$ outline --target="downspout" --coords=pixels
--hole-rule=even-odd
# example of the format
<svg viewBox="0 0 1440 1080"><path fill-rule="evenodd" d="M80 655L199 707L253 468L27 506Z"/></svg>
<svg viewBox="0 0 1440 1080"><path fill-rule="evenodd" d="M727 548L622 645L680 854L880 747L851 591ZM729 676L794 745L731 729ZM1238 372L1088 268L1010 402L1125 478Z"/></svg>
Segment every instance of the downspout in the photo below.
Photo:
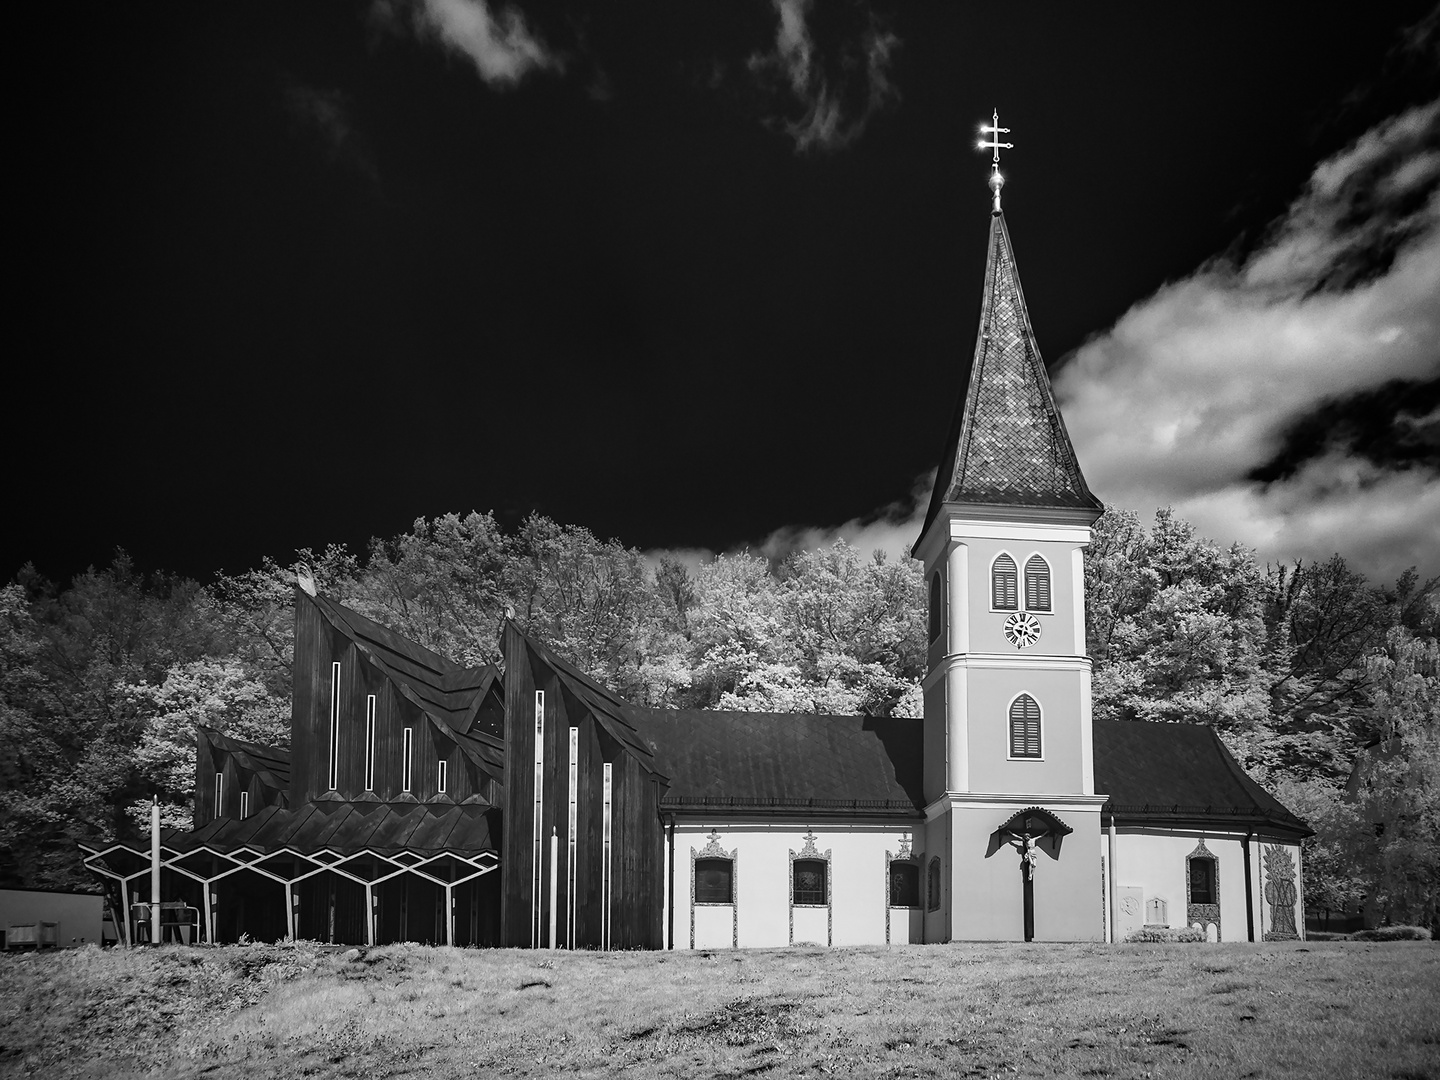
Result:
<svg viewBox="0 0 1440 1080"><path fill-rule="evenodd" d="M1117 834L1114 814L1112 809L1108 829L1109 877L1108 885L1109 901L1108 905L1109 923L1109 939L1112 944L1116 942L1117 929L1116 914L1116 882L1118 877L1116 865Z"/></svg>
<svg viewBox="0 0 1440 1080"><path fill-rule="evenodd" d="M1243 852L1248 941L1253 943L1255 939L1252 882L1251 841L1254 836L1254 829L1250 828L1247 832L1243 842Z"/></svg>
<svg viewBox="0 0 1440 1080"><path fill-rule="evenodd" d="M675 814L671 813L668 819L669 881L668 890L669 903L668 908L667 949L674 950L674 921L676 901L675 892Z"/></svg>

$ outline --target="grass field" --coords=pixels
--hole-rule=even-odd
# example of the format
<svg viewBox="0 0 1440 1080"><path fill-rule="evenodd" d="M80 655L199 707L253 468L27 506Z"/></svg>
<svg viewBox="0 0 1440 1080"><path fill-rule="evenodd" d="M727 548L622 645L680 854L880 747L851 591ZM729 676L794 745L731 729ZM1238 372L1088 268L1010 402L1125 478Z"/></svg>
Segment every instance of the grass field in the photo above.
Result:
<svg viewBox="0 0 1440 1080"><path fill-rule="evenodd" d="M962 944L826 951L817 949L702 953L557 954L393 946L347 954L310 945L107 951L92 948L42 956L0 956L0 1075L214 1077L697 1076L1341 1078L1440 1079L1440 947L1432 943L1088 946Z"/></svg>

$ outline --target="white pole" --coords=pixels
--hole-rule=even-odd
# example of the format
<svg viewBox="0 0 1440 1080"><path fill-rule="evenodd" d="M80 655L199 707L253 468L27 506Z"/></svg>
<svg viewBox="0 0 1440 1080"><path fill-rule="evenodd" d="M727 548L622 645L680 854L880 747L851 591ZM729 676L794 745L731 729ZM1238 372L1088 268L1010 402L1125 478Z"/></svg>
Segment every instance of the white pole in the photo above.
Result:
<svg viewBox="0 0 1440 1080"><path fill-rule="evenodd" d="M158 796L153 796L152 801L151 824L151 939L153 944L160 944L160 896L161 890L160 879L161 857L160 828L160 810L158 804Z"/></svg>
<svg viewBox="0 0 1440 1080"><path fill-rule="evenodd" d="M1108 830L1109 861L1109 880L1108 884L1109 900L1109 941L1113 944L1117 939L1118 924L1115 905L1117 890L1116 884L1118 877L1116 864L1117 834L1114 818L1112 814Z"/></svg>
<svg viewBox="0 0 1440 1080"><path fill-rule="evenodd" d="M558 886L558 835L556 829L552 825L552 834L550 847L549 946L552 950L557 947L557 908Z"/></svg>

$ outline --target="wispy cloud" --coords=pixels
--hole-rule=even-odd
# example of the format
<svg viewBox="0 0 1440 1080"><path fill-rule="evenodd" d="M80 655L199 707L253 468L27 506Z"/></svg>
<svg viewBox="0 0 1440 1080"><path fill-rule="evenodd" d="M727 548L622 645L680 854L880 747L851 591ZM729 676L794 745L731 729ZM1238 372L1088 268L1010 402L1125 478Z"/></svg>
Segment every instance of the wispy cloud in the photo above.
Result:
<svg viewBox="0 0 1440 1080"><path fill-rule="evenodd" d="M378 0L372 8L381 23L395 29L409 24L419 36L436 41L448 50L469 60L482 80L489 86L502 89L516 86L530 71L563 70L563 58L547 47L519 10L512 6L494 7L484 0Z"/></svg>
<svg viewBox="0 0 1440 1080"><path fill-rule="evenodd" d="M749 57L748 68L762 86L790 102L790 109L768 121L793 138L797 151L834 150L848 145L861 135L873 114L899 95L889 78L889 68L900 41L866 3L856 2L831 7L849 17L818 45L812 22L813 0L772 0L778 19L774 49Z"/></svg>
<svg viewBox="0 0 1440 1080"><path fill-rule="evenodd" d="M318 88L291 81L284 87L285 108L296 123L309 137L316 138L331 161L354 170L373 186L379 186L379 174L367 141L357 129L352 119L350 105L346 95L337 89Z"/></svg>
<svg viewBox="0 0 1440 1080"><path fill-rule="evenodd" d="M1110 330L1081 346L1055 382L1089 484L1107 501L1145 511L1167 504L1218 540L1240 539L1268 558L1323 557L1337 550L1377 577L1391 577L1409 565L1440 573L1440 448L1427 418L1440 367L1440 105L1440 100L1388 120L1315 169L1303 192L1255 251L1242 258L1216 260L1132 307ZM1375 447L1408 447L1397 455Z"/></svg>

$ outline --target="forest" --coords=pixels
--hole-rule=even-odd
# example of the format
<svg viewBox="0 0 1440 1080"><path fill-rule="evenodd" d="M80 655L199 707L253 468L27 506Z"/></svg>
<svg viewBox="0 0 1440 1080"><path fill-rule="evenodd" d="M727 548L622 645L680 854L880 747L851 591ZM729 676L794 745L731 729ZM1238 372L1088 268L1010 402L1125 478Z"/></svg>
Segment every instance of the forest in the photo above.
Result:
<svg viewBox="0 0 1440 1080"><path fill-rule="evenodd" d="M865 553L843 542L774 561L744 550L696 562L643 552L535 514L507 533L489 513L419 519L402 535L372 541L363 556L336 545L204 583L138 567L125 552L61 585L43 579L27 565L0 592L0 887L86 887L75 843L138 833L154 794L168 824L189 827L196 724L281 747L288 742L293 594L297 566L307 568L323 592L461 664L498 662L498 633L506 615L637 705L919 716L926 603L920 563ZM1239 543L1222 547L1164 509L1148 524L1131 512L1108 511L1097 523L1086 561L1088 650L1094 661L1095 718L1214 725L1246 769L1316 830L1306 845L1305 895L1310 912L1367 910L1374 921L1436 924L1440 878L1440 579L1370 583L1338 554L1326 562L1263 566Z"/></svg>

